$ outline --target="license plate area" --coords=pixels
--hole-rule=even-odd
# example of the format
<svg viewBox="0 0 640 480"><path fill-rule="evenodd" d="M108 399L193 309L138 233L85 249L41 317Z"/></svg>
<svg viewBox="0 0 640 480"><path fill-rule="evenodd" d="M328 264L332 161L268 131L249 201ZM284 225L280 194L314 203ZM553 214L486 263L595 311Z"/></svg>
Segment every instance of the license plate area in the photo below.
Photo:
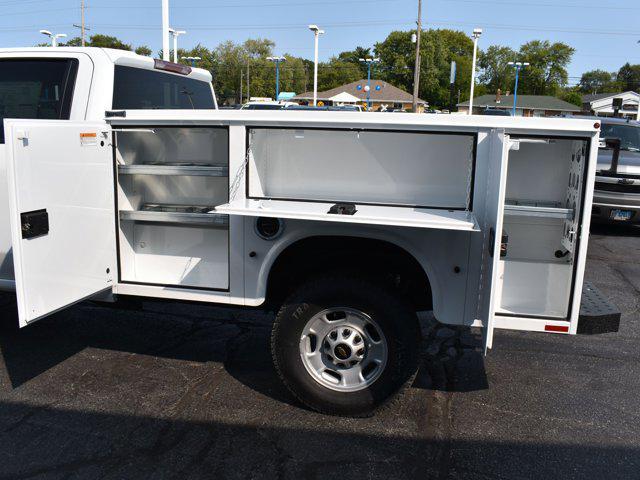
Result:
<svg viewBox="0 0 640 480"><path fill-rule="evenodd" d="M630 221L633 216L633 211L628 210L614 209L610 211L610 219L614 221Z"/></svg>

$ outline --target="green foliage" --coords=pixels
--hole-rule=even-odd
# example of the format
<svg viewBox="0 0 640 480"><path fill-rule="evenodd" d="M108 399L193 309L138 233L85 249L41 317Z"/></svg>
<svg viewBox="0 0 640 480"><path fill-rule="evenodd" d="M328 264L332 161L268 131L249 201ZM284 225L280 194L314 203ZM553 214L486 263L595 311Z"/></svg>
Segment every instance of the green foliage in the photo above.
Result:
<svg viewBox="0 0 640 480"><path fill-rule="evenodd" d="M582 100L582 94L575 89L565 91L560 94L560 98L565 101L581 108L583 103Z"/></svg>
<svg viewBox="0 0 640 480"><path fill-rule="evenodd" d="M531 64L522 71L522 80L519 86L519 93L535 95L556 95L568 81L568 74L566 68L570 62L575 49L561 42L551 43L547 41L534 40L521 46L519 54L519 60Z"/></svg>
<svg viewBox="0 0 640 480"><path fill-rule="evenodd" d="M602 70L597 69L583 73L579 85L579 90L584 93L589 94L612 92L616 91L619 87L615 78L615 74Z"/></svg>
<svg viewBox="0 0 640 480"><path fill-rule="evenodd" d="M640 64L631 65L627 62L626 64L621 67L617 74L617 80L622 91L635 91L640 92Z"/></svg>
<svg viewBox="0 0 640 480"><path fill-rule="evenodd" d="M461 100L467 99L470 83L473 42L464 32L445 29L439 30L429 30L422 33L420 50L421 56L419 97L427 101L433 106L449 106L451 89L450 84L450 67L452 60L457 63L457 72L453 88L454 94L461 93ZM376 44L375 49L382 62L381 71L381 77L390 83L409 92L413 92L413 73L415 62L415 45L411 41L412 31L396 31L390 33L384 41Z"/></svg>
<svg viewBox="0 0 640 480"><path fill-rule="evenodd" d="M136 54L144 56L150 56L152 55L152 51L148 46L144 45L143 45L136 48L135 51Z"/></svg>
<svg viewBox="0 0 640 480"><path fill-rule="evenodd" d="M359 80L366 77L366 70L364 75L358 63L342 60L336 57L332 57L329 62L321 62L318 66L318 91L328 90L339 86Z"/></svg>
<svg viewBox="0 0 640 480"><path fill-rule="evenodd" d="M581 106L581 94L609 91L640 90L640 65L624 64L617 73L595 70L583 73L578 89L565 89L568 82L567 67L575 50L565 43L534 40L524 44L517 50L505 46L493 45L478 53L478 72L475 94L495 93L499 89L505 92L514 90L514 69L507 63L513 61L527 62L531 64L521 71L518 92L523 94L554 95ZM241 81L244 101L248 96L275 97L275 65L265 59L274 54L275 42L265 38L247 39L242 44L229 41L223 42L212 48L199 44L190 50L180 49L178 53L182 63L191 63L182 58L192 56L201 57L196 66L209 70L213 76L213 84L221 103L235 103L240 101ZM419 97L435 107L448 107L450 102L467 101L469 93L473 42L465 32L446 29L422 31ZM372 78L384 80L408 92L412 93L416 45L410 41L413 30L391 32L383 41L376 43L373 49L360 46L341 53L318 65L318 90L323 91L366 78L367 68L360 58L378 57L381 61L372 67ZM313 61L285 54L286 60L280 67L280 91L307 92L313 87ZM87 46L132 50L134 46L112 36L95 33L87 42ZM451 61L457 63L457 72L453 89L449 82ZM136 53L150 57L153 53L149 47L142 45L134 49ZM75 36L60 46L81 46L81 39ZM247 65L250 79L247 83Z"/></svg>

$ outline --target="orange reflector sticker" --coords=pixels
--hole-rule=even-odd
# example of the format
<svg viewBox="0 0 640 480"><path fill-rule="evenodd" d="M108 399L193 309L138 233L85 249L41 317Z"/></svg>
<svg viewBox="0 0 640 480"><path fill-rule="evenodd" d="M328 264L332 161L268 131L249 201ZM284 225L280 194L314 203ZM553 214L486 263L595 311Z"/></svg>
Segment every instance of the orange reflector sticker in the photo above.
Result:
<svg viewBox="0 0 640 480"><path fill-rule="evenodd" d="M569 326L551 325L545 325L545 331L554 332L562 332L566 333L569 332Z"/></svg>
<svg viewBox="0 0 640 480"><path fill-rule="evenodd" d="M97 144L97 133L95 132L81 132L80 135L80 142L81 146L96 146Z"/></svg>

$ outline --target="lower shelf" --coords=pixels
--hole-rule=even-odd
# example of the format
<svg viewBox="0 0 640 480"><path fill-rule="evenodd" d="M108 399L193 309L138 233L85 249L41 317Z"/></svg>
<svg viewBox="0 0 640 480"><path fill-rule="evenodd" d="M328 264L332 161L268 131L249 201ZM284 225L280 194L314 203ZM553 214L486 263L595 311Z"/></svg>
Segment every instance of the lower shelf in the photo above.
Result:
<svg viewBox="0 0 640 480"><path fill-rule="evenodd" d="M535 203L511 203L508 199L505 205L505 215L518 216L543 217L549 218L572 219L574 214L572 209L561 208L553 204Z"/></svg>
<svg viewBox="0 0 640 480"><path fill-rule="evenodd" d="M120 211L119 216L121 221L141 221L161 223L175 223L200 225L217 228L228 228L228 215L217 213L214 206L196 206L153 204L144 204L141 209L130 211Z"/></svg>

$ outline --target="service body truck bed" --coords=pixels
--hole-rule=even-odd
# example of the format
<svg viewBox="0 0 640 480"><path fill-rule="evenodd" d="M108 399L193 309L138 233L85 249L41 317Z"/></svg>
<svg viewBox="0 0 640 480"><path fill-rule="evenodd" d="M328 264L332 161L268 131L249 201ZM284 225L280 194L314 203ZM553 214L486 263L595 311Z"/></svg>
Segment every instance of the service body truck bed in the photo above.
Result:
<svg viewBox="0 0 640 480"><path fill-rule="evenodd" d="M599 124L582 120L337 112L188 110L166 111L128 109L104 112L104 120L5 120L9 210L19 315L22 326L83 299L104 293L275 308L278 312L271 340L275 366L289 389L305 404L327 413L365 415L387 401L414 377L419 357L418 310L432 308L437 320L452 325L483 326L485 348L490 348L496 327L572 335L580 330L615 331L619 315L602 314L596 294L590 294L592 329L581 328L580 311L598 142Z"/></svg>

